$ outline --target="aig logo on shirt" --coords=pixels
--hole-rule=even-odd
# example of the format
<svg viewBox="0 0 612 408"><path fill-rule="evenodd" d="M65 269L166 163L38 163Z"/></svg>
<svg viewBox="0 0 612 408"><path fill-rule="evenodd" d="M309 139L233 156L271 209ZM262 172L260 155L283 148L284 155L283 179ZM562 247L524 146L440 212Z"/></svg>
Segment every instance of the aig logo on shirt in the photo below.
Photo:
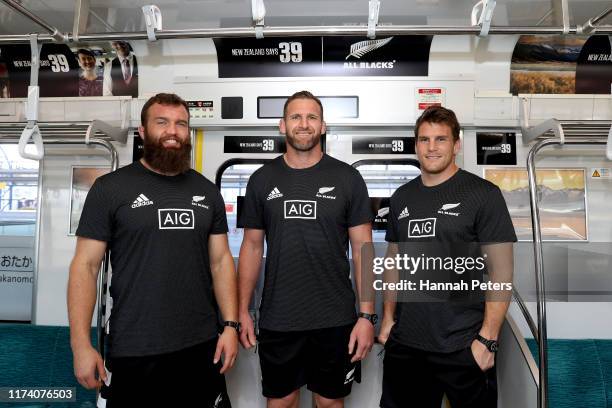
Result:
<svg viewBox="0 0 612 408"><path fill-rule="evenodd" d="M285 200L284 203L284 219L316 219L316 213L317 203L316 201L300 200Z"/></svg>
<svg viewBox="0 0 612 408"><path fill-rule="evenodd" d="M194 229L195 225L193 209L158 209L159 229Z"/></svg>
<svg viewBox="0 0 612 408"><path fill-rule="evenodd" d="M409 221L408 232L408 237L412 238L431 237L435 237L435 232L436 218L429 218L425 219L414 219Z"/></svg>

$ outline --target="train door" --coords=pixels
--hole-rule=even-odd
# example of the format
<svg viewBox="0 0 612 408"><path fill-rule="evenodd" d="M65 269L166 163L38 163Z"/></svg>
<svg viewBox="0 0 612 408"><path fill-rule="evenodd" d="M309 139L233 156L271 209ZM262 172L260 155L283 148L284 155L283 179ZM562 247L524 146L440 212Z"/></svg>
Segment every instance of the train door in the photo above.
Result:
<svg viewBox="0 0 612 408"><path fill-rule="evenodd" d="M65 299L70 261L74 254L76 243L75 233L86 196L96 178L111 171L111 156L108 150L98 147L87 147L82 144L56 146L50 145L45 147L45 156L41 163L41 201L40 215L41 223L39 227L37 248L38 254L38 264L34 296L32 323L39 325L51 325L68 326L66 303L59 299ZM125 164L130 162L129 148L122 148L119 155L119 162Z"/></svg>
<svg viewBox="0 0 612 408"><path fill-rule="evenodd" d="M228 239L231 252L237 264L244 228L238 223L242 202L250 176L260 167L285 151L284 136L278 134L278 127L261 127L248 130L228 129L197 132L198 136L203 138L201 171L206 177L215 182L224 198L228 223ZM236 365L226 376L230 395L238 397L232 397L232 406L239 407L265 406L266 400L262 395L259 359L255 349L244 350L241 346ZM262 260L262 270L251 301L250 310L253 316L256 317L262 292L265 260ZM300 406L312 406L312 393L304 388L300 394Z"/></svg>
<svg viewBox="0 0 612 408"><path fill-rule="evenodd" d="M414 140L411 130L388 130L381 127L369 130L351 129L343 129L335 130L332 125L328 129L326 150L328 154L351 165L357 169L364 179L376 217L373 226L373 242L384 242L389 199L396 189L419 175L418 163L414 154ZM362 363L362 383L354 386L351 394L346 400L347 406L363 408L378 406L380 400L382 379L382 346L376 343L371 353ZM376 313L382 317L382 299L376 303Z"/></svg>

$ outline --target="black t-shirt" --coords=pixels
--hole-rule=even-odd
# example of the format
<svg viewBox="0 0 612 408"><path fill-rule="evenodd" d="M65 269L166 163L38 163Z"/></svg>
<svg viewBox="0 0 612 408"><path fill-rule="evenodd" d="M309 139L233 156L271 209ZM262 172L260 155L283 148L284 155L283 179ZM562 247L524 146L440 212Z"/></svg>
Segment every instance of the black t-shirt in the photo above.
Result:
<svg viewBox="0 0 612 408"><path fill-rule="evenodd" d="M460 169L456 174L446 181L436 186L430 187L424 186L420 177L416 178L398 189L391 198L386 237L387 242L410 242L421 241L456 243L468 243L472 242L487 243L516 242L516 237L510 216L504 199L498 187L482 178ZM483 324L484 303L480 302L434 302L428 303L406 302L397 304L396 315L397 321L391 333L392 339L405 345L429 351L440 352L453 352L468 346Z"/></svg>
<svg viewBox="0 0 612 408"><path fill-rule="evenodd" d="M217 308L213 293L208 247L209 234L226 234L227 228L224 201L215 185L193 170L177 176L165 176L146 169L139 161L99 178L88 193L76 235L107 242L111 253L112 278L110 292L113 301L110 322L109 354L113 357L152 355L175 351L214 338L217 333Z"/></svg>
<svg viewBox="0 0 612 408"><path fill-rule="evenodd" d="M265 329L279 331L297 331L339 326L353 323L356 319L355 298L350 279L350 268L347 255L349 242L348 228L370 222L373 218L366 185L358 171L345 163L325 155L316 165L305 169L295 169L288 167L282 155L259 169L250 177L241 216L245 228L264 229L266 234L267 254L263 295L260 307L261 315L260 326Z"/></svg>

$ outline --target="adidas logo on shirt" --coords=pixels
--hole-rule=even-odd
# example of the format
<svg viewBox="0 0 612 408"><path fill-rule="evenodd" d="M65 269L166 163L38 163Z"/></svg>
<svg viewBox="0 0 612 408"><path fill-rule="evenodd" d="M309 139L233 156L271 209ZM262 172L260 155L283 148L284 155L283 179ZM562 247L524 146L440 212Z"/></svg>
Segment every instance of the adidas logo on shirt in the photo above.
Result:
<svg viewBox="0 0 612 408"><path fill-rule="evenodd" d="M271 200L277 198L283 197L283 195L276 186L269 194L267 198L267 200Z"/></svg>
<svg viewBox="0 0 612 408"><path fill-rule="evenodd" d="M131 206L131 208L135 208L149 205L153 205L153 201L149 200L145 195L141 193L136 199Z"/></svg>
<svg viewBox="0 0 612 408"><path fill-rule="evenodd" d="M409 212L407 207L405 207L402 211L398 217L398 220L400 220L409 216Z"/></svg>

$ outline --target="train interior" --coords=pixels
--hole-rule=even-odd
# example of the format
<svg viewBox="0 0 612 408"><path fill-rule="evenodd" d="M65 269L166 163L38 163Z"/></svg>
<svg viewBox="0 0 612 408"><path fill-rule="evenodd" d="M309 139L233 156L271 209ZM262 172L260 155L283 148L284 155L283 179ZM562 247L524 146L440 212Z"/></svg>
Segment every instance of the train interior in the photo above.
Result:
<svg viewBox="0 0 612 408"><path fill-rule="evenodd" d="M82 389L73 377L66 305L68 269L76 243L75 230L88 189L96 177L139 159L143 145L136 132L144 102L158 92L175 92L190 103L193 168L217 184L225 201L231 251L236 262L243 234L237 217L249 177L255 170L284 151L284 137L277 128L285 98L303 88L322 98L327 126L323 144L324 152L355 167L362 175L378 212L373 241L384 242L385 202L398 187L421 174L413 147L415 121L427 106L439 104L454 110L462 126L458 166L497 184L503 191L516 231L514 296L501 335L497 364L500 408L612 407L612 218L609 204L612 200L612 23L610 1L591 0L333 0L198 0L121 2L114 0L1 0L0 5L0 315L0 387L76 386L78 399L67 406L95 406L95 392ZM226 377L234 408L263 407L258 356L242 349L235 367ZM347 407L378 407L382 374L382 345L376 345L363 364L363 380L346 400ZM129 69L136 91L107 93L106 68L114 62L116 41L126 41L139 64ZM100 282L98 305L92 321L92 338L99 343L109 308L106 287L113 278L107 264ZM95 58L96 84L82 90L80 80L87 70L78 55L86 47ZM299 406L314 406L312 395L304 389ZM256 313L261 279L251 309Z"/></svg>

